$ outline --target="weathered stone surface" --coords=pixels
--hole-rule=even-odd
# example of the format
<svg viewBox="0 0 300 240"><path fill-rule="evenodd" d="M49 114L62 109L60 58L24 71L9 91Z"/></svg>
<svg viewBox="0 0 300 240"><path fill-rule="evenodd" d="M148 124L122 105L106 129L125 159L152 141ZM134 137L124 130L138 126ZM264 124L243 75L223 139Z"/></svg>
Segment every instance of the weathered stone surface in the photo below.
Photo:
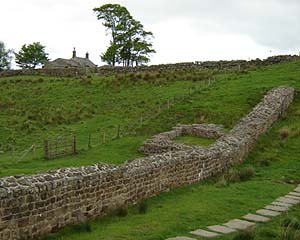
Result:
<svg viewBox="0 0 300 240"><path fill-rule="evenodd" d="M227 234L231 233L236 231L236 230L231 228L220 225L214 225L212 226L211 226L206 227L210 230L218 233Z"/></svg>
<svg viewBox="0 0 300 240"><path fill-rule="evenodd" d="M165 239L168 240L197 240L193 238L188 237L180 236L178 237Z"/></svg>
<svg viewBox="0 0 300 240"><path fill-rule="evenodd" d="M284 197L280 197L277 199L275 200L280 202L292 204L295 205L293 204L298 204L300 201L298 200L293 199Z"/></svg>
<svg viewBox="0 0 300 240"><path fill-rule="evenodd" d="M191 184L223 172L232 165L243 161L256 142L259 136L267 131L289 106L293 99L294 89L287 87L278 87L269 91L259 104L236 124L234 128L208 147L190 146L182 150L176 150L149 156L124 163L119 165L97 164L90 166L74 168L65 168L28 176L21 175L12 177L5 177L0 179L0 213L1 225L6 227L0 231L0 236L10 236L3 239L7 240L37 239L42 235L53 232L66 225L80 223L87 219L102 216L125 204L134 203L141 199L153 196L175 187ZM300 201L290 198L282 198L287 201L295 203Z"/></svg>
<svg viewBox="0 0 300 240"><path fill-rule="evenodd" d="M220 235L217 233L212 232L200 229L199 229L191 232L190 232L191 234L199 236L208 238L212 238Z"/></svg>
<svg viewBox="0 0 300 240"><path fill-rule="evenodd" d="M229 227L230 228L231 228L239 230L244 230L251 227L255 225L255 223L244 220L237 219L233 219L235 220L232 220L222 225Z"/></svg>
<svg viewBox="0 0 300 240"><path fill-rule="evenodd" d="M273 205L286 207L290 207L294 205L290 203L287 203L275 201L271 203Z"/></svg>
<svg viewBox="0 0 300 240"><path fill-rule="evenodd" d="M290 209L287 207L272 205L268 205L264 207L265 209L270 210L282 212L288 211Z"/></svg>
<svg viewBox="0 0 300 240"><path fill-rule="evenodd" d="M243 219L256 222L266 222L270 220L269 218L254 214L248 214L244 216L243 215Z"/></svg>
<svg viewBox="0 0 300 240"><path fill-rule="evenodd" d="M274 211L265 209L259 209L261 210L257 210L256 213L257 213L264 216L270 216L274 217L279 215L282 213Z"/></svg>
<svg viewBox="0 0 300 240"><path fill-rule="evenodd" d="M300 197L292 195L287 195L283 197L294 199L297 200L300 200Z"/></svg>
<svg viewBox="0 0 300 240"><path fill-rule="evenodd" d="M226 134L222 125L210 124L194 124L192 125L178 125L168 132L164 132L154 136L150 139L146 140L142 145L139 150L144 153L149 155L150 154L156 154L171 151L187 150L191 149L191 146L183 143L173 142L173 139L180 136L186 135L199 137L212 138L218 138Z"/></svg>
<svg viewBox="0 0 300 240"><path fill-rule="evenodd" d="M291 195L300 197L300 192L291 192L287 195Z"/></svg>
<svg viewBox="0 0 300 240"><path fill-rule="evenodd" d="M295 190L294 188L294 192L296 192L300 193L300 188L298 186Z"/></svg>

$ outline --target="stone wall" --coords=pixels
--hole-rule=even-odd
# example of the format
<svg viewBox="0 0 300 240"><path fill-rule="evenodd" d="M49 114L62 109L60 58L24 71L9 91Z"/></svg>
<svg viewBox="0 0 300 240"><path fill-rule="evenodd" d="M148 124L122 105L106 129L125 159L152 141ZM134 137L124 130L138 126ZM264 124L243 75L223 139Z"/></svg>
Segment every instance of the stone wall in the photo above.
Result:
<svg viewBox="0 0 300 240"><path fill-rule="evenodd" d="M12 70L0 71L0 77L25 76L23 75L40 76L45 76L64 77L73 77L85 75L89 74L92 72L96 72L97 69L74 68L58 69L52 69L42 68L40 69L30 69Z"/></svg>
<svg viewBox="0 0 300 240"><path fill-rule="evenodd" d="M191 136L207 138L217 139L226 134L222 125L210 124L194 124L192 125L178 125L170 131L161 133L154 136L150 139L145 141L142 145L139 150L147 155L161 153L171 151L177 151L191 148L190 146L182 143L178 143L173 141L176 137L189 135Z"/></svg>
<svg viewBox="0 0 300 240"><path fill-rule="evenodd" d="M103 66L99 67L97 72L101 75L106 74L119 74L126 73L147 72L166 71L171 71L183 69L217 69L221 70L228 69L233 69L240 70L270 65L291 61L300 61L300 56L294 55L282 55L278 56L274 56L263 60L257 59L248 61L244 60L220 61L202 61L190 62L171 64L166 64L146 66L130 67L123 67L115 66L117 67L107 66Z"/></svg>
<svg viewBox="0 0 300 240"><path fill-rule="evenodd" d="M131 67L109 66L102 66L94 69L90 68L69 68L63 69L59 68L55 69L49 69L45 68L39 69L32 69L14 70L0 71L0 77L16 76L27 75L44 75L60 77L74 77L80 75L86 75L92 73L98 73L99 75L120 74L125 73L148 72L153 72L170 70L191 69L218 69L222 70L227 69L233 69L240 70L276 64L284 62L293 61L300 61L300 56L294 55L280 55L278 56L274 56L263 60L257 59L249 61L243 60L221 61L202 61L190 62L171 64L165 64L146 66Z"/></svg>
<svg viewBox="0 0 300 240"><path fill-rule="evenodd" d="M268 92L261 102L228 133L222 136L213 144L207 147L191 146L187 149L162 153L135 160L119 165L109 165L97 164L92 166L77 168L67 168L29 176L22 175L0 178L0 240L31 239L56 231L65 225L79 223L85 220L104 215L121 205L134 203L142 198L146 198L175 187L190 184L220 173L224 171L233 163L241 162L246 156L260 135L267 131L286 109L292 101L294 92L293 88L279 87Z"/></svg>

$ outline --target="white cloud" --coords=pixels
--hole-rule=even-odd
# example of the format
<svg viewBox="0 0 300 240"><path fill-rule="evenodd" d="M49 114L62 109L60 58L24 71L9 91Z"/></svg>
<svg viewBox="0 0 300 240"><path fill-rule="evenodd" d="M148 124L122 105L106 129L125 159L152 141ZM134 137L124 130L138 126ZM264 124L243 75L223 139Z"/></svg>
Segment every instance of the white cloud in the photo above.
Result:
<svg viewBox="0 0 300 240"><path fill-rule="evenodd" d="M25 43L30 43L34 41L39 41L44 44L52 59L59 57L70 58L73 47L77 48L78 55L84 56L85 52L89 51L91 59L97 64L101 64L99 54L105 50L109 42L109 38L105 35L105 30L97 19L92 9L107 2L119 3L127 7L134 17L141 21L147 30L153 31L155 37L154 44L157 53L153 56L152 63L178 62L183 61L228 59L266 57L270 55L272 49L272 54L291 53L298 53L300 49L300 23L299 19L300 7L300 0L223 0L212 0L208 1L200 0L154 0L150 1L132 0L107 1L85 0L1 0L1 11L0 20L2 24L0 30L0 40L5 42L8 48L13 48L17 50Z"/></svg>

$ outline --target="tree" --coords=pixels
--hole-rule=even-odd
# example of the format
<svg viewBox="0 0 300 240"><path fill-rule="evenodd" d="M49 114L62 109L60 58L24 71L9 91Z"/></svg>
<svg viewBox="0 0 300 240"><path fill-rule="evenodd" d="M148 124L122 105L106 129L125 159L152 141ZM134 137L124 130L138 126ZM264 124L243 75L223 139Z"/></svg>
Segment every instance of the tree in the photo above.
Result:
<svg viewBox="0 0 300 240"><path fill-rule="evenodd" d="M33 69L40 65L42 65L49 60L47 56L49 55L45 51L45 46L41 45L41 43L39 42L34 42L31 44L27 44L29 45L24 44L19 52L15 54L16 59L16 63L22 68L33 68Z"/></svg>
<svg viewBox="0 0 300 240"><path fill-rule="evenodd" d="M12 56L11 57L12 50L9 49L7 50L4 43L1 40L0 42L0 71L8 69L10 69L11 62Z"/></svg>
<svg viewBox="0 0 300 240"><path fill-rule="evenodd" d="M106 52L101 55L102 60L109 64L114 66L121 63L125 66L132 66L135 64L137 65L149 62L151 53L155 53L151 40L153 36L152 32L145 31L143 25L132 17L129 12L126 8L118 4L106 4L94 9L94 13L95 11L98 19L102 21L103 26L105 26L108 32L111 36L110 45L107 49Z"/></svg>

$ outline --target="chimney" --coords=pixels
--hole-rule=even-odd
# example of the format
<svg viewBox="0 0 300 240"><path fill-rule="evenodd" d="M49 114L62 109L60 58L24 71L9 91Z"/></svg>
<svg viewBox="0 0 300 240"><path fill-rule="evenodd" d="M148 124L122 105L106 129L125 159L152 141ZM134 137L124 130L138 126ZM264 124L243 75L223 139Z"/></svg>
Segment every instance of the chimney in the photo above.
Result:
<svg viewBox="0 0 300 240"><path fill-rule="evenodd" d="M86 55L86 59L89 59L89 53L87 51Z"/></svg>
<svg viewBox="0 0 300 240"><path fill-rule="evenodd" d="M72 58L75 58L76 56L76 51L74 46Z"/></svg>

